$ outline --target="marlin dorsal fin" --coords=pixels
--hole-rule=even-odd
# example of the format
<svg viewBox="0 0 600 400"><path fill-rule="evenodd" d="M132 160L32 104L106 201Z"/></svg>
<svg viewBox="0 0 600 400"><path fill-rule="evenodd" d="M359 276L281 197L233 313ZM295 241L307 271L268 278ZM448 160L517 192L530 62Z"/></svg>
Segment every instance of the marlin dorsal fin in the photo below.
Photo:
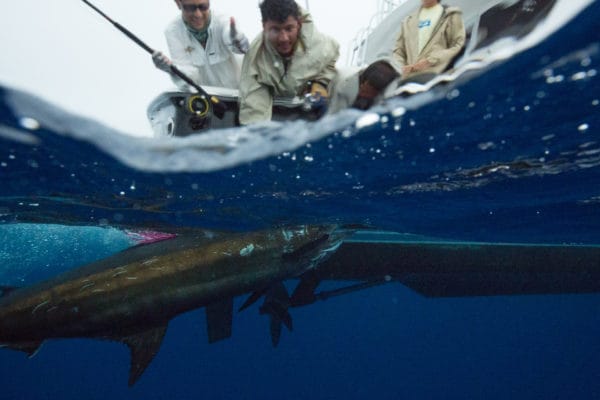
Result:
<svg viewBox="0 0 600 400"><path fill-rule="evenodd" d="M133 335L122 339L122 342L126 344L130 349L131 353L131 363L129 379L129 386L132 386L140 377L158 352L167 329L167 324L144 332L140 334Z"/></svg>

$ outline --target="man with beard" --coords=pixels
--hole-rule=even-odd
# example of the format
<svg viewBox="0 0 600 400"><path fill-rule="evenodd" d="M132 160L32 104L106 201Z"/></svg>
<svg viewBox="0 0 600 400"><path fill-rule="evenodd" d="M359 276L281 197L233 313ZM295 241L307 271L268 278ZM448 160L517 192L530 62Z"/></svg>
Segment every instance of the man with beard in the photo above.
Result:
<svg viewBox="0 0 600 400"><path fill-rule="evenodd" d="M273 97L291 97L309 94L316 98L327 98L329 94L329 86L336 73L335 64L339 56L339 45L335 40L317 31L310 15L302 10L294 0L264 0L259 6L261 11L263 31L252 43L248 52L244 58L240 86L240 108L239 121L243 125L272 119Z"/></svg>

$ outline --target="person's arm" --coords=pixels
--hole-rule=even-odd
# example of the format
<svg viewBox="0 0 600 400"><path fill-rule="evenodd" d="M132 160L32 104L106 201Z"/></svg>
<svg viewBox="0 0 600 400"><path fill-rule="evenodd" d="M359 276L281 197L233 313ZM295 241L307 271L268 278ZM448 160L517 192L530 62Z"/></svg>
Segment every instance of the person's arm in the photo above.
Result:
<svg viewBox="0 0 600 400"><path fill-rule="evenodd" d="M406 76L413 72L414 72L414 66L408 64L408 58L406 48L407 47L405 33L405 27L408 23L403 22L395 44L394 49L392 54L392 58L395 63L400 66L402 76Z"/></svg>
<svg viewBox="0 0 600 400"><path fill-rule="evenodd" d="M330 90L330 83L336 78L337 74L336 63L340 54L339 45L331 38L330 47L326 54L327 62L325 66L316 76L312 78L313 83L313 87L311 88L311 92L318 93L322 96L327 97Z"/></svg>
<svg viewBox="0 0 600 400"><path fill-rule="evenodd" d="M195 82L199 81L198 69L190 61L189 55L183 42L172 30L166 30L165 35L172 63L182 72L189 77ZM182 90L186 90L187 91L191 89L184 81L172 74L171 73L172 82Z"/></svg>
<svg viewBox="0 0 600 400"><path fill-rule="evenodd" d="M249 41L245 34L239 31L235 19L231 17L228 24L224 24L224 28L222 32L222 38L223 42L227 45L232 52L238 54L244 54L248 51L249 47Z"/></svg>
<svg viewBox="0 0 600 400"><path fill-rule="evenodd" d="M403 23L398 36L396 40L393 55L394 60L401 66L403 67L407 66L406 43L404 32L404 25Z"/></svg>
<svg viewBox="0 0 600 400"><path fill-rule="evenodd" d="M427 57L426 62L431 66L435 66L439 64L443 64L448 65L461 51L465 44L466 38L466 33L461 13L454 13L450 16L448 25L445 34L449 36L447 39L449 47L444 49L440 49L433 52Z"/></svg>
<svg viewBox="0 0 600 400"><path fill-rule="evenodd" d="M242 66L239 94L239 102L240 106L239 113L239 120L241 125L247 125L256 122L267 121L271 119L272 113L273 99L269 88L258 81L258 71L252 66L254 57L247 55L244 59Z"/></svg>
<svg viewBox="0 0 600 400"><path fill-rule="evenodd" d="M244 91L240 90L240 101L239 120L241 125L247 125L252 123L271 120L272 112L273 100L269 90L266 86L262 85L255 81L253 81ZM244 79L240 82L243 83Z"/></svg>

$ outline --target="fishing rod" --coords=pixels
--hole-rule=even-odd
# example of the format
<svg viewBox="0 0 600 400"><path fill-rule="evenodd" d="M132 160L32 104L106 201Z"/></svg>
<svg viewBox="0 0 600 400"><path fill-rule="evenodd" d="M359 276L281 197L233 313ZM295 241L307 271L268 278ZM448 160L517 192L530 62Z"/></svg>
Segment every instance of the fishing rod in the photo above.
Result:
<svg viewBox="0 0 600 400"><path fill-rule="evenodd" d="M227 109L226 105L219 100L216 96L210 96L202 87L197 84L190 78L181 71L173 64L170 64L170 72L175 75L197 90L201 97L205 99L209 99L212 104L214 115L221 119L222 119ZM123 33L146 51L152 55L156 52L138 37L126 28L117 22L114 21L98 8L87 0L81 0L86 4L112 24L116 28Z"/></svg>

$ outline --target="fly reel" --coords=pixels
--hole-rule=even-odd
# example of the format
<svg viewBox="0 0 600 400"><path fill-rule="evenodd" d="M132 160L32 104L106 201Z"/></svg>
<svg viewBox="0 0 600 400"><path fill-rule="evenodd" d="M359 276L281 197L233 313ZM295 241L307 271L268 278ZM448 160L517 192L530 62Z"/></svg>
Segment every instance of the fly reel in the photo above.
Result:
<svg viewBox="0 0 600 400"><path fill-rule="evenodd" d="M190 114L197 117L202 118L207 117L210 111L210 104L208 100L205 96L199 95L191 95L184 99L185 104L184 105L185 110Z"/></svg>

